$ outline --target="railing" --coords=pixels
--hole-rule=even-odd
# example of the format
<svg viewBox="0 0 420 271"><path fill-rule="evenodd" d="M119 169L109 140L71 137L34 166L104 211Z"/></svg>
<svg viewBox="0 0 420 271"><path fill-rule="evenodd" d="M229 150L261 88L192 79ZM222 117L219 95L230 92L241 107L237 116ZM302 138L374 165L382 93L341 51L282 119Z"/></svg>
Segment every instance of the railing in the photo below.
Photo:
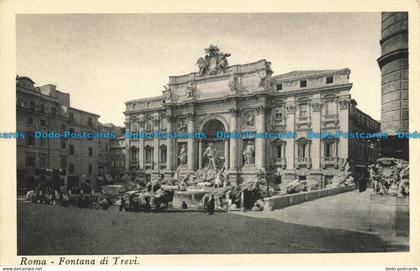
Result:
<svg viewBox="0 0 420 271"><path fill-rule="evenodd" d="M327 165L331 165L338 166L338 157L321 157L321 163L323 168L325 168Z"/></svg>
<svg viewBox="0 0 420 271"><path fill-rule="evenodd" d="M297 157L295 161L297 166L306 166L308 168L312 167L311 166L311 158L309 157Z"/></svg>
<svg viewBox="0 0 420 271"><path fill-rule="evenodd" d="M275 158L274 162L274 166L280 166L282 168L286 168L286 159L284 158Z"/></svg>

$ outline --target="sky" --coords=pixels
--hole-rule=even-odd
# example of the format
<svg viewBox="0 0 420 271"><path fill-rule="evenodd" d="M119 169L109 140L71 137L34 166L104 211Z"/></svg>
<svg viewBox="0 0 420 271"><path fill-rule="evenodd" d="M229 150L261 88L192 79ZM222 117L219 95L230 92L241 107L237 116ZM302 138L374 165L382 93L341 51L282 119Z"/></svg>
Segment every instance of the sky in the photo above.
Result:
<svg viewBox="0 0 420 271"><path fill-rule="evenodd" d="M50 14L22 14L16 16L16 70L18 75L30 77L37 85L54 84L58 90L70 93L70 106L101 115L100 122L123 126L125 102L129 100L160 95L170 75L180 75L197 71L196 60L205 54L204 49L211 44L216 45L225 53L231 53L228 64L245 64L263 59L272 62L273 76L295 70L351 69L350 81L354 84L350 95L358 102L358 108L369 114L375 119L380 120L380 71L376 61L380 54L380 13L248 13L208 14Z"/></svg>

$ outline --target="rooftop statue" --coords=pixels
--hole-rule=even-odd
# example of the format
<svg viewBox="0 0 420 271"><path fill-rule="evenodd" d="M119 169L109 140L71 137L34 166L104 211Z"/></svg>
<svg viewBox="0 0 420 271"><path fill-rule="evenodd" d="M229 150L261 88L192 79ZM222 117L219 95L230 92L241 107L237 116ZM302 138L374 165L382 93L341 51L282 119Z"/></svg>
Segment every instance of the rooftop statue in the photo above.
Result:
<svg viewBox="0 0 420 271"><path fill-rule="evenodd" d="M227 57L231 56L231 54L226 54L220 51L220 49L216 46L210 45L209 47L205 49L206 54L205 57L200 57L197 61L196 65L200 66L199 67L199 73L198 71L199 76L210 75L214 75L219 73L224 72L228 65Z"/></svg>

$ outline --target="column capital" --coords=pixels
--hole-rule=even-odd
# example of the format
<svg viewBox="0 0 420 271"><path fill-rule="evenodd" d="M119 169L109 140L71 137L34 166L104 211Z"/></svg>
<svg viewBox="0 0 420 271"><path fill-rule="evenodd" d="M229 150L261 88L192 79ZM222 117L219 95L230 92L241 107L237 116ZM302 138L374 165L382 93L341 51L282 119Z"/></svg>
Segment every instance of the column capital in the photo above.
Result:
<svg viewBox="0 0 420 271"><path fill-rule="evenodd" d="M311 103L312 111L315 112L320 112L322 108L322 104L319 102L313 102Z"/></svg>
<svg viewBox="0 0 420 271"><path fill-rule="evenodd" d="M286 104L285 109L286 107L286 112L289 113L294 113L296 108L296 105L294 104Z"/></svg>
<svg viewBox="0 0 420 271"><path fill-rule="evenodd" d="M261 105L259 106L258 106L254 109L256 110L258 114L262 113L266 113L265 112L267 108L267 106L265 105Z"/></svg>
<svg viewBox="0 0 420 271"><path fill-rule="evenodd" d="M348 98L341 98L343 99L339 99L338 103L339 102L340 109L347 109L349 107L350 101Z"/></svg>
<svg viewBox="0 0 420 271"><path fill-rule="evenodd" d="M190 121L194 120L195 114L194 112L188 112L186 115L188 121Z"/></svg>

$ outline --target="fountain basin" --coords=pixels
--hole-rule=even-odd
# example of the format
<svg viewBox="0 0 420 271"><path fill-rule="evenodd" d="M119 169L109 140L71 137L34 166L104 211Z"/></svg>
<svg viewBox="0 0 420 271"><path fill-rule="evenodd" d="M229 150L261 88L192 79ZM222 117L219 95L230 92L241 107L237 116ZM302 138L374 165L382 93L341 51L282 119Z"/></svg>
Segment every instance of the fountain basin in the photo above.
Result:
<svg viewBox="0 0 420 271"><path fill-rule="evenodd" d="M202 190L188 190L186 191L175 191L174 194L172 204L173 208L180 209L182 208L182 202L185 201L188 207L188 209L194 208L195 209L202 209L203 207L203 199L204 195L209 192Z"/></svg>

